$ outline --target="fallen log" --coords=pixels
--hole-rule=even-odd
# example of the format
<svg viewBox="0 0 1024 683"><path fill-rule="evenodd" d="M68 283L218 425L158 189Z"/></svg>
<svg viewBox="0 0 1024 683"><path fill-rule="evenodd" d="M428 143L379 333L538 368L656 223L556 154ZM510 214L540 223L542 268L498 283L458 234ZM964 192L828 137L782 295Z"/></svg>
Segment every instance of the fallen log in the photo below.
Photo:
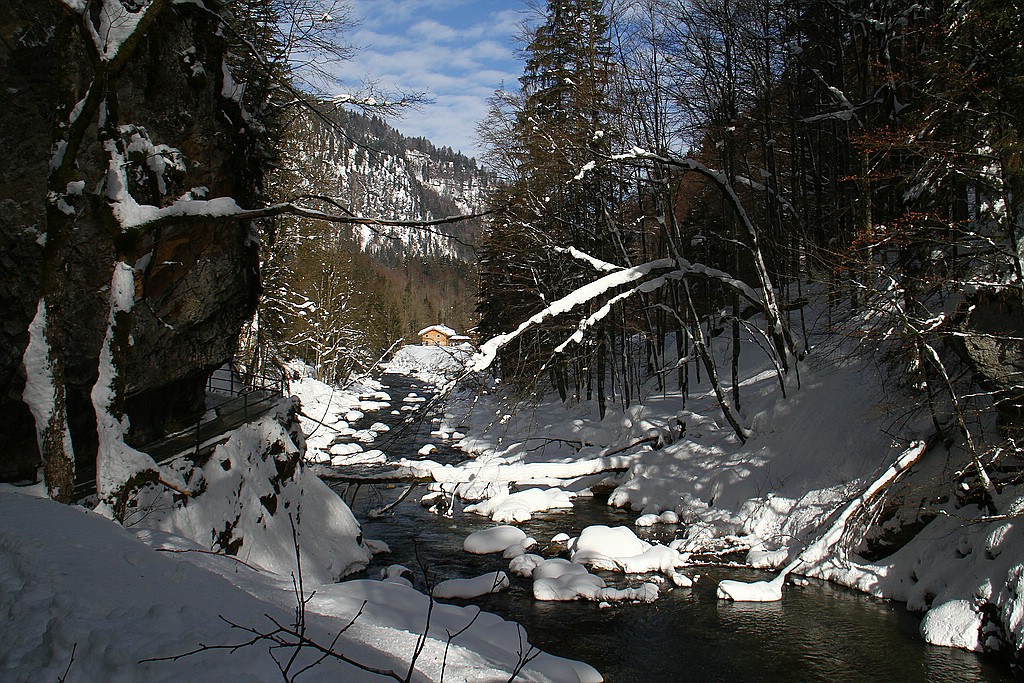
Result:
<svg viewBox="0 0 1024 683"><path fill-rule="evenodd" d="M862 508L878 493L894 482L919 461L928 449L926 441L915 441L877 478L857 497L847 503L825 532L821 534L803 550L770 581L760 581L751 583L731 580L725 580L719 583L716 595L721 599L728 599L740 602L765 602L782 600L782 587L788 575L803 565L810 566L823 560L842 538L851 517Z"/></svg>
<svg viewBox="0 0 1024 683"><path fill-rule="evenodd" d="M340 483L359 484L404 484L409 485L429 483L458 484L477 482L509 483L545 479L569 480L596 474L627 472L640 455L618 455L624 452L646 444L658 444L661 437L653 436L641 439L625 446L613 449L598 457L567 463L547 463L489 464L470 461L458 466L442 465L432 461L419 461L403 459L393 469L359 473L323 465L315 466L314 472L322 479Z"/></svg>
<svg viewBox="0 0 1024 683"><path fill-rule="evenodd" d="M569 463L543 463L460 466L429 464L403 460L397 468L388 471L358 473L320 466L315 471L320 478L333 482L367 484L413 484L432 483L455 484L478 482L510 483L529 480L546 479L569 480L595 474L627 472L635 460L634 456L609 456Z"/></svg>

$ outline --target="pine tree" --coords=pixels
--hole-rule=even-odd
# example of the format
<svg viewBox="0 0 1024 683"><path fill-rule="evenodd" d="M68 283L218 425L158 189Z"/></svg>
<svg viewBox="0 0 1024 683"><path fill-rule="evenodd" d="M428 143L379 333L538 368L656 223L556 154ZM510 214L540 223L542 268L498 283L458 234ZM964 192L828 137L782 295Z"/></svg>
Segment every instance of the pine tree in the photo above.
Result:
<svg viewBox="0 0 1024 683"><path fill-rule="evenodd" d="M612 216L616 211L617 184L611 173L602 170L577 178L581 169L603 162L611 149L613 110L609 93L613 70L608 21L602 0L549 0L542 22L531 33L525 50L526 62L519 95L499 100L482 137L499 138L487 133L503 126L510 134L491 155L501 158L512 178L509 187L491 202L506 210L492 222L481 259L481 332L485 337L508 330L551 301L567 294L585 282L589 274L568 263L556 248L575 246L595 255L609 257L622 248L615 242ZM522 341L502 358L507 374L530 378L546 366L563 398L591 392L590 377L595 373L600 386L604 374L596 370L604 346L605 330L597 331L584 356L550 361L552 345L549 329ZM603 408L604 393L599 386L597 394Z"/></svg>

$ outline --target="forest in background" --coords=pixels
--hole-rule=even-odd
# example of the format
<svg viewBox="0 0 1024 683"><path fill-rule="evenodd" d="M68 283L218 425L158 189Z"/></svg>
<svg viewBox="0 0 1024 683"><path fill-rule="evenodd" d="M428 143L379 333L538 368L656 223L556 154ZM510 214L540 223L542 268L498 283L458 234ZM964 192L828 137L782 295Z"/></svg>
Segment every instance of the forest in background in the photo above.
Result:
<svg viewBox="0 0 1024 683"><path fill-rule="evenodd" d="M592 0L550 0L524 29L525 69L518 89L497 92L479 134L490 150L483 162L503 182L490 196L491 216L481 260L480 338L501 335L501 370L511 379L547 378L564 399L595 400L600 411L634 402L645 376L684 391L701 375L711 377L720 408L741 441L747 437L738 369L740 353L759 346L773 358L782 392L798 382L799 360L809 349L801 326L806 287L826 288L837 331L858 335L869 353L882 350L932 419L936 433L964 442L986 487L982 458L1013 450L1021 393L1022 173L1019 122L1023 64L1017 5L981 0L954 3L653 0L621 4ZM390 291L360 253L300 221L329 221L372 245L375 228L410 228L428 251L442 205L421 204L410 218L359 215L358 207L396 209L412 200L401 186L361 199L336 183L343 173L366 166L376 145L348 145L344 126L322 115L331 60L346 58L344 3L253 1L212 14L199 6L106 0L92 13L80 2L9 8L27 49L61 55L60 68L35 107L55 125L30 151L49 158L50 172L25 195L46 224L18 233L27 253L38 247L39 286L18 301L37 301L34 323L15 323L8 394L33 410L38 447L54 478L53 496L64 499L73 473L73 440L88 454L95 448L96 419L110 417L104 449L116 459L129 397L148 411L153 397L175 382L183 405L194 406L200 385L234 340L233 330L209 332L226 277L212 272L185 292L163 289L165 312L146 299L149 283L184 283L175 269L201 274L200 226L235 225L233 271L245 285L232 295L254 307L252 250L260 241L264 308L282 306L254 324L267 356L289 357L286 340L340 377L367 364L393 333L408 335L418 322L400 319L401 291L434 321L420 282L434 275L418 266L401 271ZM308 115L325 124L316 160L296 149L295 164L314 163L324 178L288 176L288 126ZM413 144L404 161L422 181L471 182L470 165L439 152L440 177ZM369 91L330 101L384 115L418 100L417 94L382 98ZM304 258L332 260L328 278L301 273L303 293L273 280ZM733 366L720 382L713 355L728 343ZM994 405L1008 428L979 442ZM164 364L132 338L180 354ZM91 281L68 289L65 276L71 264ZM355 319L374 329L366 347L361 332L342 326ZM371 118L378 147L394 143ZM155 95L210 113L197 117ZM190 162L204 151L217 151L204 165ZM89 316L74 315L87 291ZM306 325L312 313L329 314L315 326ZM167 243L181 250L156 256ZM84 253L72 240L97 246ZM34 34L41 21L55 31Z"/></svg>
<svg viewBox="0 0 1024 683"><path fill-rule="evenodd" d="M484 161L506 181L491 204L511 208L490 221L481 260L481 336L514 333L500 343L501 370L525 387L543 379L566 400L595 401L603 416L610 405L630 406L647 377L684 392L703 374L711 378L723 414L741 440L745 440L739 354L767 352L773 359L782 393L799 382L799 359L809 352L803 314L808 292L825 293L835 333L857 336L865 353L879 353L919 402L909 410L929 413L937 434L965 443L983 487L992 489L982 461L1014 449L1021 400L1024 246L1024 176L1019 121L1024 84L1020 3L981 1L919 3L898 1L654 0L625 3L594 0L549 0L523 35L525 66L518 88L496 92L479 135L490 147ZM732 365L720 381L712 350L729 344ZM986 432L995 406L1003 427L996 439Z"/></svg>
<svg viewBox="0 0 1024 683"><path fill-rule="evenodd" d="M4 194L2 299L10 316L3 329L3 403L13 416L11 429L0 442L3 478L43 475L50 497L73 503L76 486L94 480L99 497L119 520L133 491L156 481L181 489L180 477L163 469L136 446L196 422L211 372L236 357L241 329L256 333L261 353L243 345L248 382L262 364L280 377L280 362L299 355L295 347L278 356L283 343L305 334L296 346L324 366L332 380L370 364L385 346L417 324L397 309L405 291L414 316L442 316L468 278L453 264L467 257L441 235L462 219L487 178L468 159L414 140L403 159L390 155L405 143L380 120L424 101L423 93L384 93L372 85L346 87L331 73L334 65L352 55L344 34L352 27L352 9L341 0L251 0L211 8L201 3L57 0L26 3L1 0L4 77L11 104L0 118L11 150L0 165L0 186ZM364 145L346 139L346 125L326 114L325 106L368 113ZM300 159L303 120L331 130L310 137L334 143ZM266 326L258 313L281 293L285 315ZM380 187L372 184L374 156L395 171ZM301 313L323 315L323 339L309 334ZM308 270L289 281L274 278L298 263L303 255ZM330 257L327 278L314 278L310 261ZM303 162L316 173L333 169L336 177L302 177ZM406 266L390 277L383 273L403 260ZM408 242L404 250L393 248L395 235ZM298 220L318 223L304 233ZM363 182L344 186L349 173Z"/></svg>

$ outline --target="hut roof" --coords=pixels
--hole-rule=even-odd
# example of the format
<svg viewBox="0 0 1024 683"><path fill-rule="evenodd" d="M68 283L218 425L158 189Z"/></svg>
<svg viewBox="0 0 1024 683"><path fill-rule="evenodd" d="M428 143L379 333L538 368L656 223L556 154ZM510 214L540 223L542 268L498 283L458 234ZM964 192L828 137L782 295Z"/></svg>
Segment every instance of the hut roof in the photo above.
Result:
<svg viewBox="0 0 1024 683"><path fill-rule="evenodd" d="M439 324L430 326L419 331L418 335L422 336L433 330L439 332L448 337L456 336L457 332L453 329L444 325Z"/></svg>

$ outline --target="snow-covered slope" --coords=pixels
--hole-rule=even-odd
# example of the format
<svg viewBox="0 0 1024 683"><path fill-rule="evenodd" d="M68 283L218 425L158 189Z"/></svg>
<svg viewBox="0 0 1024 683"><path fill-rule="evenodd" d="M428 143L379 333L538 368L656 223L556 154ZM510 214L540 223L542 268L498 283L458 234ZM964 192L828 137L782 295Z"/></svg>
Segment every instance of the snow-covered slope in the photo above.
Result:
<svg viewBox="0 0 1024 683"><path fill-rule="evenodd" d="M372 554L361 541L360 527L346 504L323 482L302 465L301 453L295 437L281 425L285 416L273 412L234 431L227 442L218 446L204 467L192 467L186 459L176 461L198 494L185 500L165 489L152 487L141 492L137 509L124 520L133 529L150 529L184 537L212 551L228 553L260 569L286 576L295 570L295 542L300 545L303 573L312 583L331 583L365 568Z"/></svg>
<svg viewBox="0 0 1024 683"><path fill-rule="evenodd" d="M301 679L311 681L378 681L382 676L422 682L507 680L523 666L515 680L576 683L602 680L590 666L535 651L521 626L471 607L435 604L399 576L376 580L351 578L383 544L363 541L360 528L344 501L302 464L302 438L286 429L291 413L285 407L234 431L201 468L183 458L171 463L185 476L192 494L187 497L152 488L145 489L123 528L96 512L44 499L42 485L30 488L0 487L0 680L21 683L49 680L122 682L177 681L281 681L281 667L296 653L291 675L311 664ZM318 409L336 402L342 414L356 421L382 394L362 400L373 384L331 389L307 377L292 383L324 420L338 418ZM322 659L314 644L334 652ZM295 652L300 631L307 646Z"/></svg>
<svg viewBox="0 0 1024 683"><path fill-rule="evenodd" d="M385 372L411 375L428 382L441 385L466 373L466 365L474 350L471 345L446 347L415 345L410 345L401 347L384 367Z"/></svg>
<svg viewBox="0 0 1024 683"><path fill-rule="evenodd" d="M136 683L152 681L282 681L272 651L285 663L293 649L270 650L270 640L233 650L222 647L247 642L254 635L226 623L267 633L277 628L271 619L289 629L296 619L292 577L254 568L232 558L209 554L180 537L149 530L134 533L80 507L66 506L0 485L0 611L0 679L16 683L57 680L68 670L67 680ZM400 581L353 580L337 584L305 583L307 638L326 646L342 631L333 649L356 663L404 676L426 619L428 598ZM434 605L429 633L411 680L440 681L442 666L447 680L506 680L520 661L521 627L473 607ZM543 654L527 664L517 681L600 681L600 675L586 665ZM309 681L380 681L382 677L330 656L301 677ZM300 654L292 673L319 658L309 647ZM201 643L216 648L178 659L165 659L201 648ZM448 643L450 637L475 619L471 628Z"/></svg>

